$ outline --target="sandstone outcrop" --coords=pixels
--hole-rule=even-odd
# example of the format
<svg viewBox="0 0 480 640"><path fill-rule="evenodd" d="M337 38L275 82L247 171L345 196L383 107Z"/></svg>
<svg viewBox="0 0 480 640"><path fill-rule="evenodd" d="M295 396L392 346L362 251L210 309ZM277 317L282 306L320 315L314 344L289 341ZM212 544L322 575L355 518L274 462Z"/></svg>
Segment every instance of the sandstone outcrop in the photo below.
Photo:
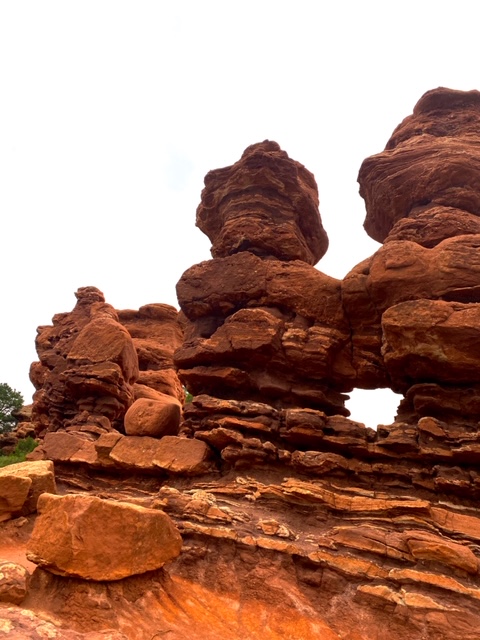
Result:
<svg viewBox="0 0 480 640"><path fill-rule="evenodd" d="M480 93L438 89L426 94L394 133L384 152L366 160L358 176L367 207L366 230L384 245L339 281L312 268L326 247L318 215L315 183L309 173L269 141L248 148L237 164L208 174L196 222L211 238L213 259L189 268L178 284L184 342L174 313L155 305L118 315L132 338L139 361L139 378L131 383L132 402L122 415L152 408L125 433L111 421L102 429L82 431L77 424L47 431L32 456L54 460L61 497L41 495L40 512L29 545L30 557L40 563L31 576L25 601L31 620L64 638L151 640L155 637L248 640L386 640L478 640L480 625L480 431L480 383L478 368L480 195L477 174L480 122ZM390 387L404 395L393 423L370 428L348 418L344 396L353 388ZM181 380L194 395L171 434L151 427L161 398L174 407L183 400L170 376L172 351L163 336L170 335ZM184 539L181 554L176 533L167 567L148 560L159 552L150 518L168 518ZM28 531L10 516L0 527L0 559L3 539L26 539ZM18 607L0 607L0 629L23 629ZM32 368L42 390L48 376L43 365Z"/></svg>
<svg viewBox="0 0 480 640"><path fill-rule="evenodd" d="M14 516L30 514L36 510L38 499L42 493L56 493L56 486L52 461L44 461L17 463L0 469L0 522L9 519Z"/></svg>
<svg viewBox="0 0 480 640"><path fill-rule="evenodd" d="M312 266L325 252L327 245L317 208L318 200L316 184L311 174L281 151L275 142L266 141L246 149L238 164L208 173L197 216L197 224L211 238L213 260L194 266L183 275L177 287L177 294L184 317L185 343L174 355L180 378L194 395L207 394L223 398L266 400L276 406L308 406L346 415L344 391L351 390L354 375L349 346L350 329L341 304L341 282L316 270Z"/></svg>
<svg viewBox="0 0 480 640"><path fill-rule="evenodd" d="M448 414L449 397L469 398L456 413L470 424L477 424L477 413L471 402L479 383L475 352L478 339L475 317L478 313L479 287L478 247L480 240L479 196L480 156L478 150L480 138L480 93L476 91L464 92L441 88L428 92L418 102L412 114L397 127L383 152L365 160L359 173L360 191L365 198L367 211L365 227L370 236L386 244L363 265L363 306L374 308L376 331L375 349L377 358L381 357L391 386L409 399L400 406L400 418L411 421L428 414L439 415L445 402ZM421 401L412 400L426 383L436 386L436 391L430 395L429 408L418 411ZM347 316L355 317L351 304ZM354 336L357 328L353 321Z"/></svg>
<svg viewBox="0 0 480 640"><path fill-rule="evenodd" d="M138 311L130 310L121 310L117 312L120 322L130 333L138 357L139 367L137 384L142 385L173 397L183 403L184 399L184 391L173 364L173 355L176 349L182 344L183 334L178 319L178 311L170 305L157 303L142 306ZM135 398L141 397L135 391L139 388L134 384Z"/></svg>
<svg viewBox="0 0 480 640"><path fill-rule="evenodd" d="M106 581L119 579L157 569L178 555L182 544L180 535L168 516L161 511L148 509L130 504L103 500L92 496L78 495L56 496L49 494L42 494L38 506L39 513L28 547L27 559L56 574L79 577L88 580Z"/></svg>
<svg viewBox="0 0 480 640"><path fill-rule="evenodd" d="M252 145L245 150L240 160L232 166L210 171L205 178L205 187L202 193L202 200L197 210L197 225L212 241L212 256L225 257L241 251L248 251L264 257L273 256L281 260L301 260L313 265L325 254L328 246L328 239L321 223L318 207L318 191L314 176L301 164L289 158L276 142L265 140L264 142Z"/></svg>
<svg viewBox="0 0 480 640"><path fill-rule="evenodd" d="M36 346L40 361L32 366L31 379L37 390L32 411L32 419L38 433L71 427L93 433L102 433L113 428L121 428L124 414L133 401L133 385L138 377L138 358L130 334L120 323L116 312L111 305L106 304L102 293L94 287L83 287L76 292L77 304L71 313L58 314L53 319L53 326L39 327Z"/></svg>

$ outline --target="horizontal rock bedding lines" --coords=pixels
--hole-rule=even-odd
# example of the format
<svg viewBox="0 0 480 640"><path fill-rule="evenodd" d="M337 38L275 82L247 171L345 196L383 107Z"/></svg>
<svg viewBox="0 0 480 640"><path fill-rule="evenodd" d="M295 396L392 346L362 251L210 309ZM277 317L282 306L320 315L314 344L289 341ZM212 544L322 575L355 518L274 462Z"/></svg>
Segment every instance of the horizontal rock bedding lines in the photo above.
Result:
<svg viewBox="0 0 480 640"><path fill-rule="evenodd" d="M425 94L393 134L384 151L364 161L358 177L367 212L365 229L384 245L339 281L313 268L328 248L320 217L317 188L312 174L271 140L250 146L236 164L207 174L196 223L212 241L212 259L188 269L177 285L181 313L166 305L147 305L136 311L115 311L95 287L80 288L73 313L55 315L52 327L40 327L36 343L40 360L30 371L37 390L31 419L40 442L29 464L55 465L57 484L67 496L55 496L55 487L33 490L34 479L27 474L0 473L0 483L10 498L0 504L4 528L41 507L29 556L40 565L30 585L39 593L73 590L76 579L99 584L79 589L101 620L108 617L111 630L134 640L152 638L128 603L127 592L135 593L137 609L150 599L171 627L158 627L174 639L186 636L177 626L188 609L192 626L197 619L187 603L204 587L225 599L232 597L231 637L256 638L253 620L271 620L272 608L285 607L283 618L298 626L288 637L357 640L478 638L480 585L479 439L480 383L478 371L480 283L478 257L480 238L480 93L438 89ZM151 532L167 518L171 549L162 557L139 540L142 558L134 562L126 544L118 561L102 567L87 536L64 537L54 558L48 543L48 514L65 510L61 522L78 513L78 525L116 503L131 517L130 539L136 540L138 514L147 509ZM395 420L374 430L348 419L344 395L354 388L390 387L403 395ZM128 615L122 615L101 589L105 581L117 582ZM199 638L225 637L226 631L197 604L205 618ZM182 584L189 585L181 613L171 614L175 599L164 599ZM10 566L5 585L13 599L19 574ZM287 637L262 624L264 640ZM54 610L64 622L72 620L57 599ZM260 607L254 617L246 613L249 598ZM184 406L183 383L196 397ZM135 579L142 583L143 600L132 585Z"/></svg>

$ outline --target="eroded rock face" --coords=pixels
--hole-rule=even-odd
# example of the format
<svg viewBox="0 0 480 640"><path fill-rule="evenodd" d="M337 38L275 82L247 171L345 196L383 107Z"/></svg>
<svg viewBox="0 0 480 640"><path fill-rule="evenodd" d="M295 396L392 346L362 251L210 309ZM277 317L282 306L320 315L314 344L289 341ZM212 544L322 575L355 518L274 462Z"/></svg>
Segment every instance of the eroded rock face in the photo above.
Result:
<svg viewBox="0 0 480 640"><path fill-rule="evenodd" d="M95 497L80 495L55 496L43 493L38 504L39 514L28 547L27 559L56 574L79 577L89 580L116 580L160 568L165 563L178 555L182 544L180 535L168 516L161 511L148 509L125 503L102 500Z"/></svg>
<svg viewBox="0 0 480 640"><path fill-rule="evenodd" d="M339 282L311 268L314 252L293 213L296 194L303 181L299 168L296 182L286 178L291 162L272 142L252 146L235 166L214 172L208 180L198 215L200 225L213 241L213 259L190 268L177 284L186 339L175 355L181 377L196 397L186 405L178 435L126 435L110 430L86 439L78 430L49 432L35 454L54 459L65 490L90 492L91 496L43 497L46 512L58 518L59 500L79 501L70 511L89 524L85 535L68 515L64 541L52 545L55 528L44 529L45 554L59 547L59 560L48 557L32 576L28 602L88 637L99 625L134 640L151 640L154 633L180 640L190 635L207 640L276 640L281 637L347 640L478 639L480 588L480 431L480 381L478 376L479 230L475 190L479 120L478 94L438 90L428 93L394 134L385 152L366 161L359 175L367 205L367 229L385 244ZM184 539L183 550L167 568L112 581L113 561L105 550L109 583L73 578L102 563L89 514L116 527L100 527L123 567L132 567L132 552L123 549L125 526L95 507L82 507L93 496L125 502L169 515ZM373 388L388 386L405 394L395 422L373 429L344 417L343 394L353 387ZM152 366L169 361L149 345L148 321L138 334L140 359ZM139 406L158 401L158 388L150 388L144 376L132 389ZM280 220L286 250L264 237L273 220ZM273 168L279 162L277 183Z"/></svg>
<svg viewBox="0 0 480 640"><path fill-rule="evenodd" d="M39 327L36 345L41 364L33 366L32 382L37 385L32 412L32 420L39 434L44 429L51 431L72 427L98 433L122 426L124 413L133 401L133 386L138 376L138 359L130 334L120 323L116 312L111 305L106 304L102 293L94 287L83 287L76 292L77 304L71 313L58 314L53 319L53 326Z"/></svg>
<svg viewBox="0 0 480 640"><path fill-rule="evenodd" d="M130 310L122 310L117 312L121 323L130 333L138 357L139 369L137 383L173 397L183 403L184 399L184 392L175 370L173 362L173 355L176 349L182 344L183 334L178 319L178 311L170 305L156 303L142 306L138 311Z"/></svg>
<svg viewBox="0 0 480 640"><path fill-rule="evenodd" d="M370 236L381 243L385 240L395 223L404 218L413 218L433 207L439 212L444 206L451 215L452 208L478 216L480 212L480 195L478 188L480 173L480 153L478 149L480 114L480 91L464 92L441 88L426 93L416 105L412 115L408 117L397 127L383 152L365 160L360 170L359 178L361 195L365 198L367 210L365 227Z"/></svg>
<svg viewBox="0 0 480 640"><path fill-rule="evenodd" d="M365 160L359 173L360 191L365 199L367 211L365 229L375 239L386 244L359 268L355 268L343 282L345 308L353 329L354 354L370 336L375 353L374 362L381 362L390 386L408 396L401 405L399 417L415 421L429 411L434 415L441 414L443 402L449 415L462 413L469 424L476 423L476 412L471 400L462 401L464 412L451 408L453 395L466 399L478 385L475 347L477 340L475 319L480 299L478 252L480 240L480 192L478 188L480 173L480 92L463 92L440 88L426 93L416 105L412 114L397 127L383 152ZM429 401L418 388L426 384L437 385L436 392L428 392ZM365 329L366 311L371 308L373 322Z"/></svg>
<svg viewBox="0 0 480 640"><path fill-rule="evenodd" d="M197 214L197 224L211 238L213 260L194 266L183 275L176 288L184 318L185 341L174 357L180 377L193 394L207 394L223 398L264 400L276 406L311 406L332 413L348 414L342 392L351 390L354 375L349 344L350 330L342 307L340 282L311 268L328 247L317 209L316 186L312 176L303 166L288 158L276 143L267 141L248 148L236 165L208 173Z"/></svg>
<svg viewBox="0 0 480 640"><path fill-rule="evenodd" d="M249 251L263 257L271 256L283 260L302 260L313 266L325 253L328 246L328 238L322 226L318 208L318 192L314 177L303 165L289 158L276 142L266 140L247 148L239 161L232 166L211 171L207 174L201 202L197 210L197 225L212 241L212 256L225 257L241 251Z"/></svg>
<svg viewBox="0 0 480 640"><path fill-rule="evenodd" d="M56 487L52 461L36 461L13 464L0 469L0 522L16 515L28 515L36 510L38 499L42 493L56 493Z"/></svg>

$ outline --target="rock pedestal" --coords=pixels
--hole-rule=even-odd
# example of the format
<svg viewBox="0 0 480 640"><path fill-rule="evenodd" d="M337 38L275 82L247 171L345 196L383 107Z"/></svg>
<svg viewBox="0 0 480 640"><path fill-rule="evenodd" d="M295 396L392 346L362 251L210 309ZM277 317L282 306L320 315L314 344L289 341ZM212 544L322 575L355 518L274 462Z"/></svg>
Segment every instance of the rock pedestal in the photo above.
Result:
<svg viewBox="0 0 480 640"><path fill-rule="evenodd" d="M272 141L250 146L234 166L210 172L206 177L201 203L197 211L197 224L212 240L213 260L194 266L183 275L177 287L179 302L185 318L185 342L174 356L181 378L194 396L205 393L219 398L261 400L278 407L307 406L346 415L343 392L351 389L351 380L354 375L349 356L349 328L342 309L340 282L311 267L326 252L327 240L320 221L317 190L313 176L301 165L293 160Z"/></svg>

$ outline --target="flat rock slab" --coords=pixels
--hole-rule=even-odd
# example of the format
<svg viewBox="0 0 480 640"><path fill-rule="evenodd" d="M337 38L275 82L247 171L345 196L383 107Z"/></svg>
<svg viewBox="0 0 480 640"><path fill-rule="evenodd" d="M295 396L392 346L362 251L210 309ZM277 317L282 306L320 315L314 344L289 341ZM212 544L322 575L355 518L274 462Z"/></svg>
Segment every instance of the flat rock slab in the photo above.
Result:
<svg viewBox="0 0 480 640"><path fill-rule="evenodd" d="M170 473L186 475L200 475L209 471L212 469L211 454L211 450L205 442L199 440L183 438L175 436L164 436L161 440L152 464Z"/></svg>
<svg viewBox="0 0 480 640"><path fill-rule="evenodd" d="M99 581L111 581L161 568L165 563L179 555L182 544L181 536L169 517L164 512L121 502L116 502L85 495L75 495L57 496L43 493L38 504L39 513L27 549L27 559L55 574Z"/></svg>
<svg viewBox="0 0 480 640"><path fill-rule="evenodd" d="M160 447L160 439L144 436L123 436L118 441L110 452L109 457L120 466L129 469L137 469L145 471L154 471L159 469L152 463Z"/></svg>

